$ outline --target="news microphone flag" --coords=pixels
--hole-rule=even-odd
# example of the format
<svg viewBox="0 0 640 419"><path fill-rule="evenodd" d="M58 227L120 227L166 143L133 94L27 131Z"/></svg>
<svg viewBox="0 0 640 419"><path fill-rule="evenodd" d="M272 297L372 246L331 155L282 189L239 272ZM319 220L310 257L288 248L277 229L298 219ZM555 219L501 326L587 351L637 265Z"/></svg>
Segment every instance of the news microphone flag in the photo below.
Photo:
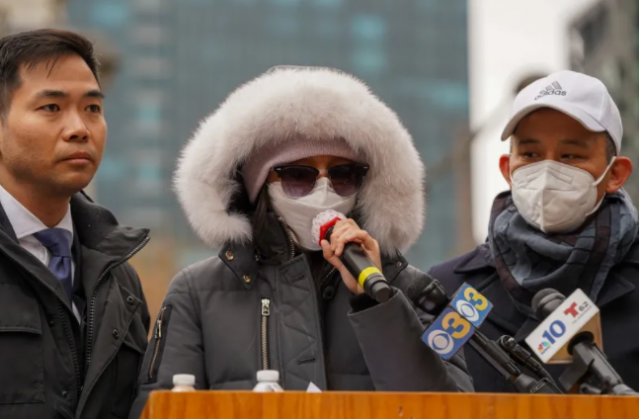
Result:
<svg viewBox="0 0 640 419"><path fill-rule="evenodd" d="M467 284L463 284L449 301L448 305L432 323L422 335L422 340L436 353L445 360L451 359L473 335L478 327L483 323L493 306L488 300L472 287Z"/></svg>
<svg viewBox="0 0 640 419"><path fill-rule="evenodd" d="M544 364L566 364L572 362L572 357L568 352L568 344L575 335L582 331L588 331L593 334L597 345L601 347L601 331L599 319L599 309L587 296L582 290L578 289L574 292L547 317L525 340L527 344Z"/></svg>
<svg viewBox="0 0 640 419"><path fill-rule="evenodd" d="M486 318L493 307L493 306L488 300L472 287L465 283L459 289L451 300L450 305L476 328L479 328Z"/></svg>

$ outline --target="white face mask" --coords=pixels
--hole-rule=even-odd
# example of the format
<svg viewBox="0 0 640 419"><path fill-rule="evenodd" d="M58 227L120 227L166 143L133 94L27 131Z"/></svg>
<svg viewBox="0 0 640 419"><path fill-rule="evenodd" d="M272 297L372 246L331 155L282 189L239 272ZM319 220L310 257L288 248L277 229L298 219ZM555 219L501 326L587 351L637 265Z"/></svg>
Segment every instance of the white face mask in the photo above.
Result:
<svg viewBox="0 0 640 419"><path fill-rule="evenodd" d="M528 223L546 233L570 232L584 223L587 217L597 211L602 201L596 203L597 195L597 187L609 170L615 160L615 156L597 181L588 171L551 160L546 160L516 169L511 176L512 184L512 197L519 212Z"/></svg>
<svg viewBox="0 0 640 419"><path fill-rule="evenodd" d="M315 187L310 194L299 198L290 197L284 192L281 182L274 182L268 185L268 191L270 198L271 204L276 214L283 218L288 227L293 231L296 241L302 248L312 251L321 250L321 246L312 239L312 226L313 220L319 213L331 209L346 215L355 208L356 196L343 197L335 193L328 178L322 178L317 180Z"/></svg>

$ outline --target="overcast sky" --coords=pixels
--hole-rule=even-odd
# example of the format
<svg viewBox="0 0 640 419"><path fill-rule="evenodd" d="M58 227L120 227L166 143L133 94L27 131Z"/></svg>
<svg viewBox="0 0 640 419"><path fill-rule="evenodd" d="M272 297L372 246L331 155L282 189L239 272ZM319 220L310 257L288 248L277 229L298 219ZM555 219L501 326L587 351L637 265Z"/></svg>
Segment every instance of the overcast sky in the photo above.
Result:
<svg viewBox="0 0 640 419"><path fill-rule="evenodd" d="M468 0L469 9L470 85L470 115L472 128L484 125L488 119L493 121L476 139L472 150L474 229L476 240L481 243L486 237L490 208L496 194L508 188L498 168L499 155L509 152L507 144L500 142L500 134L507 120L513 88L521 78L533 72L548 73L569 67L568 25L572 19L597 2L597 0Z"/></svg>

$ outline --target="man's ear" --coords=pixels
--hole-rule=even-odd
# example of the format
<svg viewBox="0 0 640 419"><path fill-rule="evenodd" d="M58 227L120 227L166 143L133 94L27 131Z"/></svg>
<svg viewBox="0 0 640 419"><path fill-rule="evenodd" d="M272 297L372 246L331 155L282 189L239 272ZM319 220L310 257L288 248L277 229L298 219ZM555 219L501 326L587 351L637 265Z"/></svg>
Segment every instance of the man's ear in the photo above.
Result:
<svg viewBox="0 0 640 419"><path fill-rule="evenodd" d="M606 192L610 194L615 192L621 188L624 184L631 174L633 170L633 164L629 158L621 156L616 158L611 167L609 171L608 179L606 188Z"/></svg>
<svg viewBox="0 0 640 419"><path fill-rule="evenodd" d="M511 187L511 175L510 160L510 156L509 154L505 154L500 157L499 164L501 172L505 180L509 185L510 189Z"/></svg>

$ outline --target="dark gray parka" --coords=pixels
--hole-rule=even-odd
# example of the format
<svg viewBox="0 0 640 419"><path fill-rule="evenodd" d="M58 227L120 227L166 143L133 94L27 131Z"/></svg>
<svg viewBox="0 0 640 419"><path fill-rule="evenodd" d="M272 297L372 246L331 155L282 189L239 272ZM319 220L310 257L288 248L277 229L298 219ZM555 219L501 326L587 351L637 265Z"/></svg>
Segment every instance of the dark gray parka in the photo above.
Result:
<svg viewBox="0 0 640 419"><path fill-rule="evenodd" d="M306 390L311 382L323 390L378 391L472 391L472 384L461 355L445 363L420 340L430 317L415 310L403 292L422 273L408 264L397 249L405 249L420 235L424 214L423 178L424 170L411 139L396 116L359 81L347 75L329 69L281 68L270 72L237 89L214 114L205 120L183 152L176 175L176 191L194 229L209 245L220 250L219 255L186 268L173 280L155 325L142 368L140 390L130 417L138 418L151 390L171 388L173 374L194 374L197 389L252 389L258 369L278 369L284 390ZM249 211L239 203L246 195L238 169L251 153L301 133L308 138L343 138L352 149L360 151L371 168L356 203L357 222L379 242L383 253L383 272L393 289L392 299L380 305L365 295L354 296L319 253L304 253L297 250L291 232L271 213L263 224L268 251L258 251L253 239Z"/></svg>

